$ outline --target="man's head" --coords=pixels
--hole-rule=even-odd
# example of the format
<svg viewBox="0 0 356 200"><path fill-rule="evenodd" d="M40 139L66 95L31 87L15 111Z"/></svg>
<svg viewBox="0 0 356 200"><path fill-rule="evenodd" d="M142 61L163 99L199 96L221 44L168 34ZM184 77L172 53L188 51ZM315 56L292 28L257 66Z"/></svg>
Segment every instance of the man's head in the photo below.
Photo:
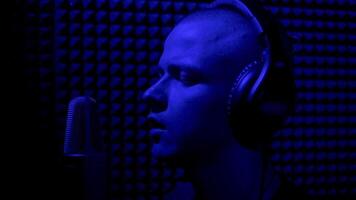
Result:
<svg viewBox="0 0 356 200"><path fill-rule="evenodd" d="M191 14L186 17L174 28L165 41L164 50L159 61L159 66L163 74L158 81L145 92L144 97L152 106L152 111L150 116L164 124L165 131L159 133L161 141L153 146L153 154L159 158L183 158L187 160L211 153L235 141L226 111L227 99L234 81L236 77L246 65L260 58L264 47L261 43L259 32L251 20L242 14L226 9L208 9Z"/></svg>

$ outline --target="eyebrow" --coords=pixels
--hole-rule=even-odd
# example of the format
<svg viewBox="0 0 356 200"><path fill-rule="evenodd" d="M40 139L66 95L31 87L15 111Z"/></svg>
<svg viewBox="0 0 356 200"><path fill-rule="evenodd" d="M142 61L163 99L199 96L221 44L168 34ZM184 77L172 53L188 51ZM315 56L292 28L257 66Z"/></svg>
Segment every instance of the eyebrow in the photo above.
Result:
<svg viewBox="0 0 356 200"><path fill-rule="evenodd" d="M203 71L197 67L192 65L186 64L179 64L171 63L173 64L168 64L168 67L167 68L169 72L176 72L178 70L185 70L194 74L198 74L202 75L203 73ZM163 69L162 65L161 67L160 65L159 68Z"/></svg>

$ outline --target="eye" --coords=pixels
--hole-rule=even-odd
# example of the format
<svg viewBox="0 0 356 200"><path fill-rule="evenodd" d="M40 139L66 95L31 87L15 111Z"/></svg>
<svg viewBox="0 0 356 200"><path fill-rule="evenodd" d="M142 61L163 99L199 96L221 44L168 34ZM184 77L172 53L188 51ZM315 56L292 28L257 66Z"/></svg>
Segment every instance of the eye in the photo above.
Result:
<svg viewBox="0 0 356 200"><path fill-rule="evenodd" d="M180 82L184 85L188 86L196 84L198 80L195 72L194 74L191 70L187 69L183 69L180 67L176 65L171 65L169 66L168 67L168 73L170 76L171 77Z"/></svg>
<svg viewBox="0 0 356 200"><path fill-rule="evenodd" d="M184 72L181 72L179 76L179 80L186 85L193 85L197 83L197 79L193 76L188 73Z"/></svg>

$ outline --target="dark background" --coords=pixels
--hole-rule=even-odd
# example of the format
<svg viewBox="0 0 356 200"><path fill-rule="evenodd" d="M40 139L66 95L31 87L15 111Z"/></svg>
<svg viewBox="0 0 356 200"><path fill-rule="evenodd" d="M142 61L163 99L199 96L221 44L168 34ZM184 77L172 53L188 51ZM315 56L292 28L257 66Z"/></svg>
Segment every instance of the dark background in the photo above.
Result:
<svg viewBox="0 0 356 200"><path fill-rule="evenodd" d="M199 1L137 0L119 0L113 1L93 0L83 1L18 0L4 7L5 20L3 42L2 104L5 120L3 132L10 140L4 139L5 155L4 167L8 167L6 185L13 186L12 197L23 195L46 199L62 199L67 179L63 170L63 143L67 105L72 98L82 95L88 95L97 99L101 134L105 137L110 155L110 194L113 199L139 199L157 199L172 187L182 175L179 170L170 168L150 158L150 140L144 122L147 108L139 99L145 89L156 80L154 68L161 53L164 39L175 23L185 14L205 5L204 1ZM290 119L285 129L278 132L273 143L273 161L276 170L284 174L296 185L306 187L309 195L319 197L350 197L356 195L356 128L355 56L356 42L355 2L351 0L261 0L264 6L279 17L289 33L299 40L294 46L296 52L294 73L298 91L298 102L297 111Z"/></svg>

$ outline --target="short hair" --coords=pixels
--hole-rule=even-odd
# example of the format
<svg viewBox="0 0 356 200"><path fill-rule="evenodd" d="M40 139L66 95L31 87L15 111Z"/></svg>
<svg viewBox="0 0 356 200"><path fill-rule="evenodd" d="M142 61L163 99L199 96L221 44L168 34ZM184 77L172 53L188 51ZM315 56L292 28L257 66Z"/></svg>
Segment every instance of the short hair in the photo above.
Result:
<svg viewBox="0 0 356 200"><path fill-rule="evenodd" d="M256 1L252 0L239 0L246 5L256 18L262 27L265 34L269 41L272 55L272 63L278 61L282 61L289 65L293 65L293 55L294 53L293 48L293 44L294 38L290 37L281 24L275 17L260 4ZM243 17L247 17L246 14L239 9L231 3L226 3L216 4L212 3L202 9L194 11L180 21L191 15L197 14L201 12L208 11L228 11L239 14Z"/></svg>

